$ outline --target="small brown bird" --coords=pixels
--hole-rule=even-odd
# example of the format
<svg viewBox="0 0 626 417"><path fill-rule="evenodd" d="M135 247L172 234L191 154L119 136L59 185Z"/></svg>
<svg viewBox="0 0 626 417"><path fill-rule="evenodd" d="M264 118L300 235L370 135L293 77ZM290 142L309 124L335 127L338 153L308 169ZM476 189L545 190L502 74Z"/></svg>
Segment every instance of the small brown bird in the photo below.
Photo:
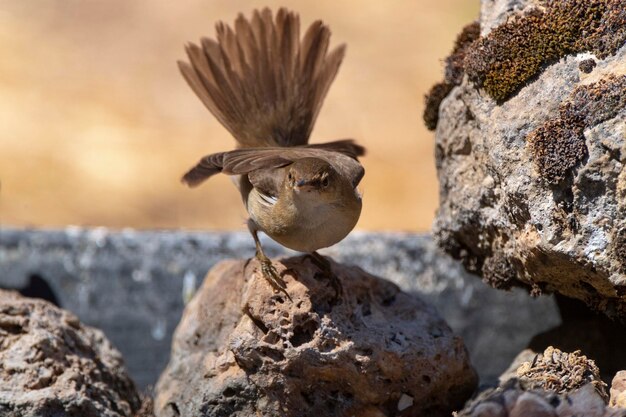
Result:
<svg viewBox="0 0 626 417"><path fill-rule="evenodd" d="M325 96L338 70L345 52L344 44L328 53L330 30L320 21L314 22L300 40L300 24L298 15L281 8L274 19L269 9L254 11L250 21L240 14L232 28L222 22L217 23L217 41L202 37L201 46L188 43L186 50L190 63L178 61L181 72L201 101L235 138L239 149L204 156L181 180L193 188L214 174L221 173L234 176L249 215L248 226L256 245L256 256L262 266L263 274L276 290L285 291L285 284L264 252L258 237L258 231L262 231L283 246L298 251L311 253L317 264L330 271L330 264L315 251L330 246L342 240L355 227L361 211L361 197L356 188L365 172L357 158L364 155L365 149L349 140L309 145L308 139Z"/></svg>

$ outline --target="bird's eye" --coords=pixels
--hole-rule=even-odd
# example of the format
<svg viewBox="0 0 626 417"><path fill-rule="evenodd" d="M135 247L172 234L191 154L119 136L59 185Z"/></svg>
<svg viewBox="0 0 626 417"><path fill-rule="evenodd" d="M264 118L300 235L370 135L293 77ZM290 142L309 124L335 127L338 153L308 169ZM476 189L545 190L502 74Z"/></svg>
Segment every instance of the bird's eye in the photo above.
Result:
<svg viewBox="0 0 626 417"><path fill-rule="evenodd" d="M289 172L288 175L288 179L289 181L293 180L293 176L291 172Z"/></svg>
<svg viewBox="0 0 626 417"><path fill-rule="evenodd" d="M325 177L322 181L321 183L323 187L327 187L329 185L329 181L328 177Z"/></svg>

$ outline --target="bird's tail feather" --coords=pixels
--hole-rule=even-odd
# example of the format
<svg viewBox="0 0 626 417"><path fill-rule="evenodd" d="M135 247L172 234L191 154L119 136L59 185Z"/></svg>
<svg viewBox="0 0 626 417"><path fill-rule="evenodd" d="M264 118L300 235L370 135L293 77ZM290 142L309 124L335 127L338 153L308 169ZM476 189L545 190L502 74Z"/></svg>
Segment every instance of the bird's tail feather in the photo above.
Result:
<svg viewBox="0 0 626 417"><path fill-rule="evenodd" d="M306 144L326 94L338 70L345 52L345 45L340 46L329 52L330 30L319 20L310 25L304 36L300 39L300 24L298 15L283 8L274 17L268 8L261 11L255 10L250 21L240 14L234 23L234 29L222 22L217 24L217 41L206 38L201 39L201 46L189 44L186 49L190 63L179 61L180 70L192 89L211 112L231 133L242 147L277 146L296 146Z"/></svg>

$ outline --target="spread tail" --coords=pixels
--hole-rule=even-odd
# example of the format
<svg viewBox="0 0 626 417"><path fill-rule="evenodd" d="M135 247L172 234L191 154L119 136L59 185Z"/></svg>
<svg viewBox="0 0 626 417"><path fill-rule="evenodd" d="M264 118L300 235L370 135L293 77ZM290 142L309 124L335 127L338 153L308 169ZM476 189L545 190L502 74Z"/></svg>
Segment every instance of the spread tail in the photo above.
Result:
<svg viewBox="0 0 626 417"><path fill-rule="evenodd" d="M222 22L217 23L217 41L202 37L201 46L190 43L186 48L190 63L179 61L180 70L192 89L210 111L230 132L242 147L285 146L296 146L306 144L326 94L338 70L345 52L345 46L341 45L329 52L330 30L320 21L313 22L301 40L299 16L281 7L274 20L270 10L266 8L261 11L255 10L250 21L240 14L234 23L234 29Z"/></svg>

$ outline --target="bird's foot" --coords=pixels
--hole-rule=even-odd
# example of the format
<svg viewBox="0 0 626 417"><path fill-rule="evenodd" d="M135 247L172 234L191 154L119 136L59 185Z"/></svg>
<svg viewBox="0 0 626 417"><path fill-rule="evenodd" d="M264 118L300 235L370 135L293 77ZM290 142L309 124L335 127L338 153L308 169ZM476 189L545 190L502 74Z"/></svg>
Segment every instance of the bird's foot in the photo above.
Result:
<svg viewBox="0 0 626 417"><path fill-rule="evenodd" d="M273 288L276 293L280 292L284 293L289 300L292 300L287 291L287 285L283 279L277 271L272 262L269 258L264 255L257 254L257 258L261 265L261 271L263 276L269 283Z"/></svg>

